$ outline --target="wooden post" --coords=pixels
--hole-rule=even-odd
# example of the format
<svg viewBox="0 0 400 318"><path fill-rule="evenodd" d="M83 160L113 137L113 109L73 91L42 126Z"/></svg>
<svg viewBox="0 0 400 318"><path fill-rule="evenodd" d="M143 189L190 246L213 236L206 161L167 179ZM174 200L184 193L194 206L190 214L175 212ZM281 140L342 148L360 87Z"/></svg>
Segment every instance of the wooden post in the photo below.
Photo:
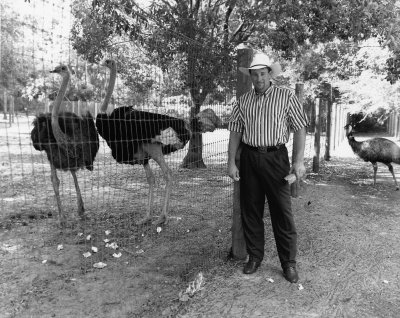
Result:
<svg viewBox="0 0 400 318"><path fill-rule="evenodd" d="M50 102L48 98L47 97L44 101L44 108L45 106L44 112L47 113L49 112L50 106L49 107L50 103Z"/></svg>
<svg viewBox="0 0 400 318"><path fill-rule="evenodd" d="M235 259L243 260L247 257L246 244L245 242L241 217L240 194L240 186L239 181L234 181L233 203L232 226L232 241L231 256ZM251 62L252 54L252 49L239 49L238 51L237 86L236 91L237 93L236 98L238 99L241 95L250 90L252 86L250 77L245 75L239 71L239 67L248 67ZM235 161L238 168L240 167L240 158L241 146L240 146L235 158Z"/></svg>
<svg viewBox="0 0 400 318"><path fill-rule="evenodd" d="M6 120L7 120L7 93L8 92L4 91L3 96L3 108L4 114L3 119Z"/></svg>
<svg viewBox="0 0 400 318"><path fill-rule="evenodd" d="M339 146L343 140L344 132L344 128L345 124L343 120L344 116L343 105L341 104L339 104L339 109L338 132L339 137L338 138L338 142L337 146Z"/></svg>
<svg viewBox="0 0 400 318"><path fill-rule="evenodd" d="M80 116L82 111L82 102L83 101L79 100L77 102L77 115Z"/></svg>
<svg viewBox="0 0 400 318"><path fill-rule="evenodd" d="M313 170L314 174L319 172L320 150L320 146L321 124L321 112L323 105L323 101L321 98L317 98L315 104L315 128L314 133L315 131L314 138L314 147L313 166Z"/></svg>
<svg viewBox="0 0 400 318"><path fill-rule="evenodd" d="M14 123L15 112L14 95L13 97L11 94L10 99L9 116L10 126L11 128L12 123Z"/></svg>
<svg viewBox="0 0 400 318"><path fill-rule="evenodd" d="M336 111L337 107L336 103L332 103L331 116L331 136L330 149L331 153L336 147L336 118L337 116Z"/></svg>
<svg viewBox="0 0 400 318"><path fill-rule="evenodd" d="M331 84L327 84L327 85L329 92L329 96L327 102L327 109L326 130L325 149L324 160L329 161L331 156L330 155L331 146L332 138L332 89Z"/></svg>
<svg viewBox="0 0 400 318"><path fill-rule="evenodd" d="M296 83L295 88L295 93L297 97L301 104L302 106L304 102L304 83ZM294 197L298 197L299 181L298 179L297 181L291 184L291 196ZM296 152L296 146L293 140L292 151L292 165L297 155Z"/></svg>

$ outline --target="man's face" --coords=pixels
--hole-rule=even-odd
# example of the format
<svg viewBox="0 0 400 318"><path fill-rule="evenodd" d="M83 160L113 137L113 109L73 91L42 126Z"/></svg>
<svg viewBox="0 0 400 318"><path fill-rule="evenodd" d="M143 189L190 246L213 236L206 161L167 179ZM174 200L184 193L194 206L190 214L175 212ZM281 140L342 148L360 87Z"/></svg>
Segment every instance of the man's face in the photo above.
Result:
<svg viewBox="0 0 400 318"><path fill-rule="evenodd" d="M256 91L260 93L264 92L269 86L270 84L271 77L270 73L267 68L263 68L261 69L252 69L250 75L251 75L251 79Z"/></svg>

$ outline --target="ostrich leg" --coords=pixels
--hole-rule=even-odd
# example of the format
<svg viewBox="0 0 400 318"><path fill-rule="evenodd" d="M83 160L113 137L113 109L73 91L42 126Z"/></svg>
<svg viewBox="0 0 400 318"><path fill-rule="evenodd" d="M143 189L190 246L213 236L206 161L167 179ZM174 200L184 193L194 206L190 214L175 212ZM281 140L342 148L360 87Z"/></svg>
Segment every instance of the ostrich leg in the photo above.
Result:
<svg viewBox="0 0 400 318"><path fill-rule="evenodd" d="M59 223L61 227L64 227L66 222L65 217L65 216L62 211L61 201L60 199L59 186L60 182L58 177L57 174L55 166L51 164L51 178L52 184L54 191L58 208L59 214Z"/></svg>
<svg viewBox="0 0 400 318"><path fill-rule="evenodd" d="M390 164L385 164L388 166L389 170L391 173L393 177L396 188L396 190L399 190L399 186L396 179L393 168L393 166L389 163Z"/></svg>
<svg viewBox="0 0 400 318"><path fill-rule="evenodd" d="M374 163L372 163L374 171L374 187L376 184L376 176L378 167L376 162Z"/></svg>
<svg viewBox="0 0 400 318"><path fill-rule="evenodd" d="M160 147L160 149L157 155L152 155L152 158L157 162L161 169L163 173L166 182L165 189L163 207L162 212L160 216L153 224L167 224L168 222L167 214L168 212L169 200L172 186L173 176L172 178L172 173L170 169L166 163L164 157Z"/></svg>
<svg viewBox="0 0 400 318"><path fill-rule="evenodd" d="M81 193L78 182L75 170L71 170L71 173L73 177L74 182L77 195L78 213L79 217L82 219L84 219L84 206L82 198Z"/></svg>
<svg viewBox="0 0 400 318"><path fill-rule="evenodd" d="M172 173L165 160L162 152L162 148L161 144L155 143L147 144L143 145L143 151L159 165L163 173L166 183L165 189L163 206L161 214L159 218L152 223L157 225L164 223L164 224L168 223L167 215L168 211L169 200L171 191L171 184L173 180Z"/></svg>
<svg viewBox="0 0 400 318"><path fill-rule="evenodd" d="M146 175L147 181L149 185L148 202L146 216L137 222L135 223L138 225L142 225L151 221L152 215L152 209L154 198L154 194L155 178L149 164L147 163L148 164L144 164L144 167Z"/></svg>

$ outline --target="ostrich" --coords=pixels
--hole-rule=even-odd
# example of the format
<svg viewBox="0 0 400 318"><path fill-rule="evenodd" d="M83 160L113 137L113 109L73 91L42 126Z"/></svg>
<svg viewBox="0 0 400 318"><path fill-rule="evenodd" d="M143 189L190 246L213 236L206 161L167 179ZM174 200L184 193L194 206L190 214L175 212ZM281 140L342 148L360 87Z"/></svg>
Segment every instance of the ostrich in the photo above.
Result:
<svg viewBox="0 0 400 318"><path fill-rule="evenodd" d="M152 207L154 199L154 192L155 178L148 161L152 158L160 167L166 182L162 211L160 216L153 224L164 224L168 223L167 213L173 178L172 173L163 156L183 148L190 139L192 134L208 131L214 131L216 126L220 124L220 120L212 110L208 109L201 112L189 123L184 120L160 114L136 110L128 105L117 108L108 115L107 108L114 88L117 71L117 66L115 60L106 60L103 65L110 69L110 77L106 95L96 119L96 126L99 133L106 141L112 152L112 156L119 163L134 165L138 164L143 165L149 186L147 210L146 216L135 224L139 225L147 223L152 220Z"/></svg>
<svg viewBox="0 0 400 318"><path fill-rule="evenodd" d="M54 102L52 112L38 115L33 122L34 127L31 132L31 138L34 148L39 151L45 151L51 167L51 179L56 198L59 214L59 221L61 227L65 226L66 220L65 216L62 211L59 189L60 182L57 176L57 169L66 171L70 171L73 177L77 195L78 214L82 220L84 217L84 206L76 174L76 171L81 168L85 168L89 170L93 170L93 162L98 151L99 147L99 141L93 118L88 111L82 118L71 112L60 112L60 107L70 79L70 72L67 66L61 65L54 69L51 73L56 73L62 76L62 83L56 98Z"/></svg>
<svg viewBox="0 0 400 318"><path fill-rule="evenodd" d="M347 124L344 128L346 129L346 135L349 143L354 153L358 155L362 159L367 162L371 162L373 166L374 172L374 185L376 184L377 162L381 162L388 166L389 170L393 177L396 188L397 191L399 188L393 169L392 163L400 164L400 147L393 142L387 139L383 138L374 138L359 142L354 139L352 132L352 128L353 128L351 124Z"/></svg>

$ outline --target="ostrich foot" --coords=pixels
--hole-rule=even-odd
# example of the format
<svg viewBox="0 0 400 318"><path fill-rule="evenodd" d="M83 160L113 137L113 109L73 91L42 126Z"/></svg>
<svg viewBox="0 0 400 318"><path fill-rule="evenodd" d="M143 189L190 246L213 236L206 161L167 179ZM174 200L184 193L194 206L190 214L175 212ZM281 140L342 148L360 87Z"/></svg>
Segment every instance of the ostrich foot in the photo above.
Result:
<svg viewBox="0 0 400 318"><path fill-rule="evenodd" d="M60 219L59 222L58 226L60 227L58 228L64 229L66 227L66 223L67 223L65 219Z"/></svg>
<svg viewBox="0 0 400 318"><path fill-rule="evenodd" d="M396 188L396 191L399 191L400 189L398 185Z"/></svg>
<svg viewBox="0 0 400 318"><path fill-rule="evenodd" d="M140 226L141 225L147 224L147 223L151 222L152 218L151 216L147 216L143 218L136 222L135 224Z"/></svg>
<svg viewBox="0 0 400 318"><path fill-rule="evenodd" d="M82 213L83 214L79 214L79 217L80 221L88 221L90 219L87 215Z"/></svg>
<svg viewBox="0 0 400 318"><path fill-rule="evenodd" d="M153 225L157 225L166 224L168 223L168 219L166 215L164 214L162 214L157 220L152 223Z"/></svg>

